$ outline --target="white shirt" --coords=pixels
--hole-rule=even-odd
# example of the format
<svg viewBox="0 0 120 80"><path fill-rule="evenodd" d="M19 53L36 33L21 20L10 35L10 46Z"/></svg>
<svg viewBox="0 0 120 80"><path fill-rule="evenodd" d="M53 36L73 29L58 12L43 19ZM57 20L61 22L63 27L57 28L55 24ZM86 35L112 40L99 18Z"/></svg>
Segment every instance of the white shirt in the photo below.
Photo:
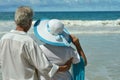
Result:
<svg viewBox="0 0 120 80"><path fill-rule="evenodd" d="M56 65L55 64L53 65L50 63L48 61L46 57L42 51L41 50L39 46L34 42L32 38L28 36L25 32L21 31L13 30L12 31L6 34L1 38L0 43L0 59L1 63L0 61L2 68L2 76L3 80L38 80L38 78L35 70L36 68L38 72L48 79L54 75L58 69L59 67Z"/></svg>
<svg viewBox="0 0 120 80"><path fill-rule="evenodd" d="M66 47L54 46L46 44L44 45L40 45L40 46L42 50L45 54L50 62L58 65L64 65L69 59L73 57L73 59L72 63L75 64L79 62L80 62L80 57L76 50L75 50L71 47ZM65 71L67 72L58 72L50 79L48 80L72 80L72 77L69 71ZM49 79L45 79L44 76L40 76L41 78L41 80L47 80Z"/></svg>

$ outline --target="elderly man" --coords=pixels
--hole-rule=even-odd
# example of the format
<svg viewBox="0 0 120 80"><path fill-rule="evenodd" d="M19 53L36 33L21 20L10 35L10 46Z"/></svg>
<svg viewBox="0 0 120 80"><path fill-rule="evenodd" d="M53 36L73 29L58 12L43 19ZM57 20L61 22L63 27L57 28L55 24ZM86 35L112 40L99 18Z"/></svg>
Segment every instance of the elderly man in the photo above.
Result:
<svg viewBox="0 0 120 80"><path fill-rule="evenodd" d="M32 9L26 6L21 6L23 7L19 7L16 11L15 16L16 29L11 31L3 36L0 41L0 55L2 70L2 76L3 80L38 80L38 74L36 73L40 73L42 75L46 76L48 78L52 77L57 71L65 71L69 69L70 67L71 60L68 61L64 66L60 66L60 67L54 64L49 63L46 57L43 53L39 46L35 43L33 39L27 35L27 33L31 26L32 22L33 13Z"/></svg>

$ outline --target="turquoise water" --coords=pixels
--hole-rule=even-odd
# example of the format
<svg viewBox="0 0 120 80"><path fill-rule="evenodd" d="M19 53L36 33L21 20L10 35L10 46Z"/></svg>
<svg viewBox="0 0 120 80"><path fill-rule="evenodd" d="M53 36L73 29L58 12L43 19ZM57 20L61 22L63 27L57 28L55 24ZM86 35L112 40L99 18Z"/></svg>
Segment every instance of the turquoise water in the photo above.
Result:
<svg viewBox="0 0 120 80"><path fill-rule="evenodd" d="M86 68L86 76L87 78L85 79L92 80L120 80L120 62L119 64L120 53L119 55L120 49L119 45L120 43L120 34L101 34L103 35L99 34L100 35L96 34L92 35L94 34L90 35L76 35L79 36L81 43L82 46L87 56L88 62L88 66Z"/></svg>
<svg viewBox="0 0 120 80"><path fill-rule="evenodd" d="M55 18L63 20L115 20L120 18L120 11L103 11L99 12L101 11L98 11L94 12L35 12L34 14L34 18L32 19L36 20L42 18L51 18L49 19L54 18ZM0 12L0 20L14 20L14 12Z"/></svg>
<svg viewBox="0 0 120 80"><path fill-rule="evenodd" d="M75 35L80 39L81 45L86 55L88 60L88 64L86 68L86 80L120 80L120 61L119 63L120 56L119 51L120 53L120 19L119 21L120 16L120 12L76 12L68 13L64 12L60 13L48 13L43 12L41 13L37 12L34 16L34 21L40 18L46 18L44 17L51 18L57 18L65 21L62 22L65 22L65 25L70 32L71 33ZM5 33L15 28L15 26L13 16L14 16L13 13L9 12L7 13L0 13L0 38ZM30 29L29 33L35 40L33 33L33 28ZM2 80L1 73L1 68L0 71L0 80ZM6 16L3 16L4 15Z"/></svg>

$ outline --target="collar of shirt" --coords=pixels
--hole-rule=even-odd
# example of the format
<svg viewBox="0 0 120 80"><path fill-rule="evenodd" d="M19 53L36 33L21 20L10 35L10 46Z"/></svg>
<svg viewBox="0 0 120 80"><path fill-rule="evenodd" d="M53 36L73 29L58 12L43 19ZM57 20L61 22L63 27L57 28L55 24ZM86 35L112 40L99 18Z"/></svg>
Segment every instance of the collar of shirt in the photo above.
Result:
<svg viewBox="0 0 120 80"><path fill-rule="evenodd" d="M28 34L26 32L22 31L15 30L11 30L10 32L20 34Z"/></svg>

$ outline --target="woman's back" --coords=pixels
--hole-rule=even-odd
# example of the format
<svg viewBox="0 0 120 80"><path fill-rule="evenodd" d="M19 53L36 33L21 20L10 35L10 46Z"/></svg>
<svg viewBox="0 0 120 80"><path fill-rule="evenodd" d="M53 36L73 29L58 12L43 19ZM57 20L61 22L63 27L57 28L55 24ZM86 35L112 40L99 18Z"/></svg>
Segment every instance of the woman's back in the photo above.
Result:
<svg viewBox="0 0 120 80"><path fill-rule="evenodd" d="M42 50L45 54L48 59L51 63L54 63L58 65L64 65L69 59L73 57L73 59L72 63L74 64L79 62L80 60L79 56L77 52L78 51L76 51L71 47L56 46L51 46L53 45L44 44L46 45L42 45L40 46ZM65 71L67 72L57 72L51 80L71 80L72 79L71 75L69 71Z"/></svg>

